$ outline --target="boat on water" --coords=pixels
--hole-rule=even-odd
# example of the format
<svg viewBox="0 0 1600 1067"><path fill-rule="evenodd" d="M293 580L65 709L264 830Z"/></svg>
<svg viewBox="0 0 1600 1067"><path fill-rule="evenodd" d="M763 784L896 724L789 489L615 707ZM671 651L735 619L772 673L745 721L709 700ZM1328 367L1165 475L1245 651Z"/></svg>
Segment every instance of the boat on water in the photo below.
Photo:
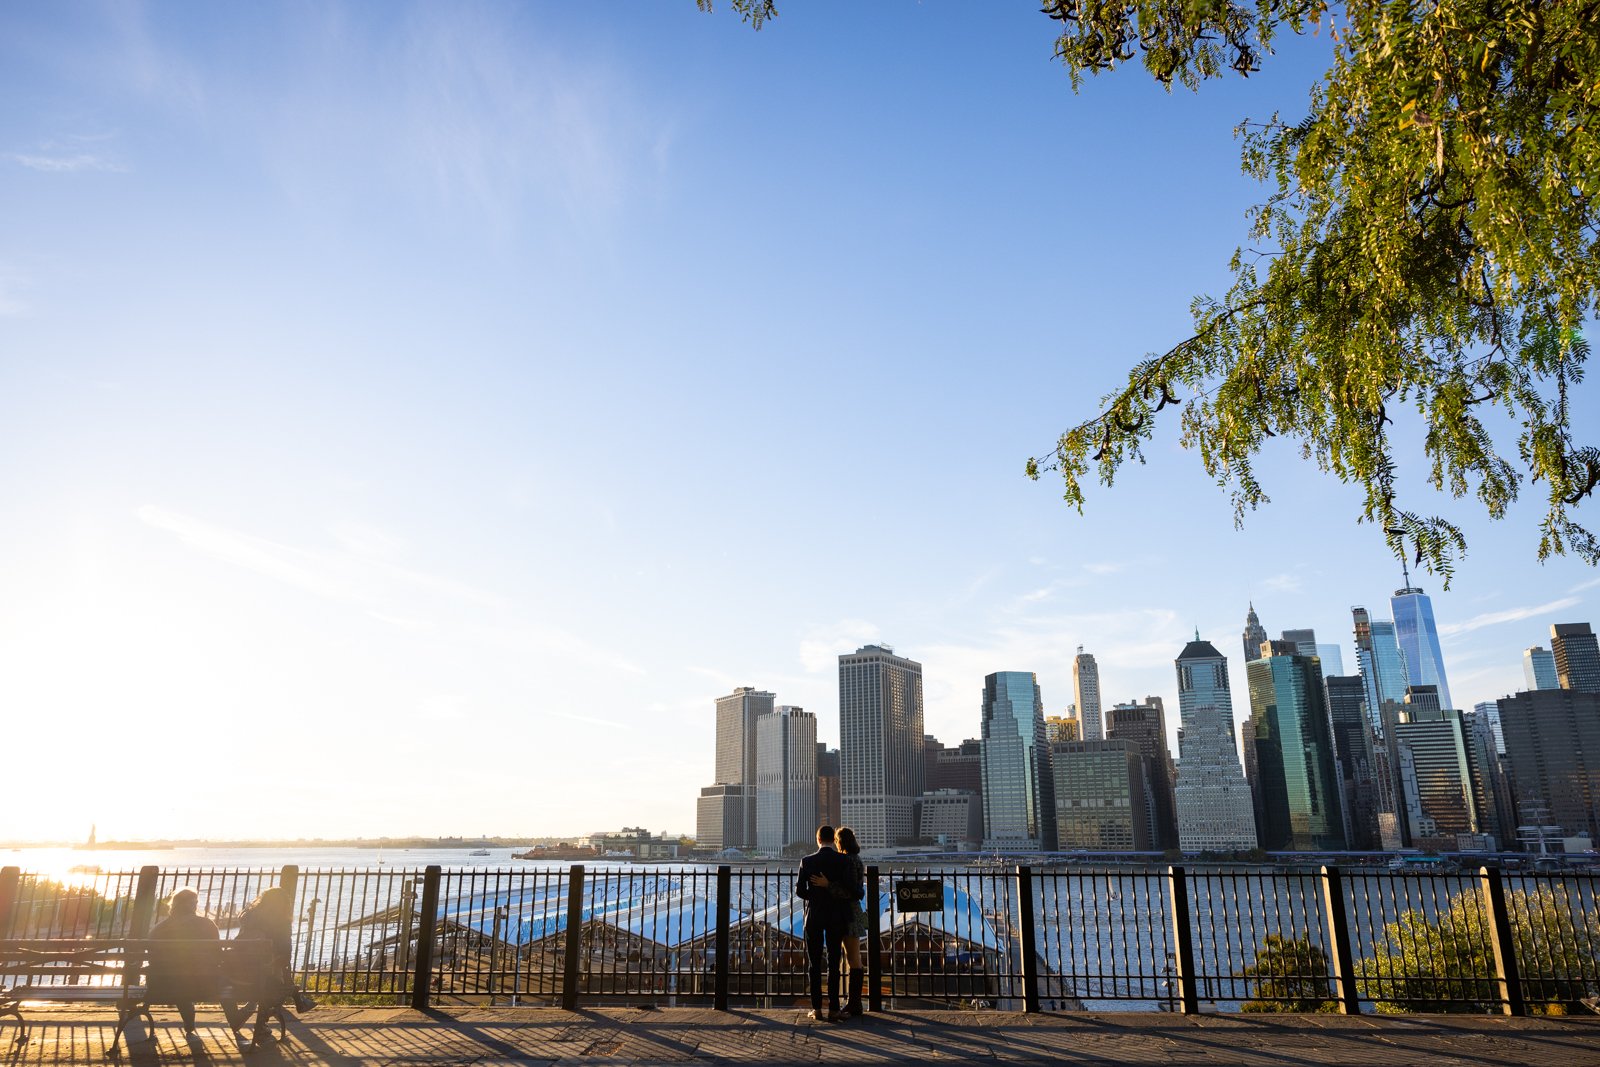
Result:
<svg viewBox="0 0 1600 1067"><path fill-rule="evenodd" d="M490 850L481 848L468 852L468 855L474 857L487 857L491 855Z"/></svg>

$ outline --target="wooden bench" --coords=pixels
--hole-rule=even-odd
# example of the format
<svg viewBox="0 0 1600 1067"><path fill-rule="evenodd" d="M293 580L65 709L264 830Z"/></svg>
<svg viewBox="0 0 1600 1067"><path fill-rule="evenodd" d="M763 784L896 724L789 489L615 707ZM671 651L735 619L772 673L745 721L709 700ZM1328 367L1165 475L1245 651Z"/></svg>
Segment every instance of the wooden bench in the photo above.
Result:
<svg viewBox="0 0 1600 1067"><path fill-rule="evenodd" d="M40 1002L115 1006L119 1021L108 1054L115 1056L124 1031L134 1018L143 1018L153 1026L147 969L153 946L176 944L140 939L90 939L0 940L0 1020L12 1016L19 1026L13 1044L27 1043L30 1027L21 1009L25 1002ZM219 993L203 1002L254 999L254 993L242 990L235 999L230 975L259 975L271 948L263 941L234 941L206 942L217 950L218 972L213 986ZM277 1020L280 1037L287 1035L283 999L268 1006L268 1021Z"/></svg>

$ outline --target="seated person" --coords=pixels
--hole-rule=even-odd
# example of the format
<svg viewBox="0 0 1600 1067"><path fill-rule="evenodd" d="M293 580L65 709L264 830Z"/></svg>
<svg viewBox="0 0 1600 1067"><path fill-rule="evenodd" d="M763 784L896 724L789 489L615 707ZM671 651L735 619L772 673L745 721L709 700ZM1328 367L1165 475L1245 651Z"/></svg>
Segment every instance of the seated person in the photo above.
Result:
<svg viewBox="0 0 1600 1067"><path fill-rule="evenodd" d="M172 895L168 916L153 929L149 935L152 942L148 980L148 1002L176 1005L183 1020L185 1034L193 1035L195 1028L195 1002L216 1001L220 994L220 966L221 954L218 928L211 920L197 913L198 895L193 888L183 887Z"/></svg>
<svg viewBox="0 0 1600 1067"><path fill-rule="evenodd" d="M251 1014L256 1014L252 1045L257 1046L270 1039L269 1019L277 1015L281 1021L284 1001L292 999L298 1010L308 1010L315 1003L296 988L291 973L291 954L292 896L282 887L272 887L263 891L242 916L235 938L236 942L257 942L260 952L240 963L245 969L233 975L234 998L223 1002L224 1012L236 1033L241 1033ZM242 1006L235 999L246 1001Z"/></svg>

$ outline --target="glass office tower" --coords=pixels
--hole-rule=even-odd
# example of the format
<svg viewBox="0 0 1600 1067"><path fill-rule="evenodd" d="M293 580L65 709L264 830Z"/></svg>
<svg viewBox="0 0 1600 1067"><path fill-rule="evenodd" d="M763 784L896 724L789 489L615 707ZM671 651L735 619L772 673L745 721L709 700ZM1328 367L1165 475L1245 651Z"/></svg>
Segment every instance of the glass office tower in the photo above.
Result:
<svg viewBox="0 0 1600 1067"><path fill-rule="evenodd" d="M1446 678L1439 640L1430 599L1421 588L1409 585L1395 591L1391 604L1395 631L1405 662L1409 686L1431 685L1437 687L1441 708L1454 708Z"/></svg>
<svg viewBox="0 0 1600 1067"><path fill-rule="evenodd" d="M1524 651L1523 660L1526 691L1560 688L1560 685L1553 653L1541 646L1531 646Z"/></svg>
<svg viewBox="0 0 1600 1067"><path fill-rule="evenodd" d="M986 676L982 708L982 783L985 850L1030 851L1056 849L1055 802L1049 750L1045 737L1042 697L1034 674L1023 672L999 672Z"/></svg>
<svg viewBox="0 0 1600 1067"><path fill-rule="evenodd" d="M1409 682L1405 661L1396 638L1395 626L1392 622L1372 619L1366 608L1357 605L1352 610L1358 666L1364 684L1368 715L1376 735L1382 737L1384 733L1382 707L1385 701L1403 705Z"/></svg>
<svg viewBox="0 0 1600 1067"><path fill-rule="evenodd" d="M1319 660L1297 654L1291 644L1271 642L1271 655L1247 664L1257 771L1261 793L1261 820L1257 828L1262 848L1269 850L1324 851L1345 849L1341 798Z"/></svg>

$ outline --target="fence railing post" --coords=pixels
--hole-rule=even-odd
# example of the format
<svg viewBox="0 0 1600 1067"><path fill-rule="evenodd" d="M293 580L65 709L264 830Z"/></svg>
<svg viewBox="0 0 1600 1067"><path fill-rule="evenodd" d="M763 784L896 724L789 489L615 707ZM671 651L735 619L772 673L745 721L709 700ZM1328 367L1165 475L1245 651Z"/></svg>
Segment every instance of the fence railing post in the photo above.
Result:
<svg viewBox="0 0 1600 1067"><path fill-rule="evenodd" d="M1028 1013L1040 1012L1040 1001L1038 985L1037 943L1035 933L1032 871L1028 865L1017 866L1015 873L1018 908L1018 943L1017 947L1023 990L1024 1011Z"/></svg>
<svg viewBox="0 0 1600 1067"><path fill-rule="evenodd" d="M157 866L143 866L138 873L129 936L135 942L126 948L122 959L124 985L134 985L142 974L144 965L144 952L141 943L147 936L153 924L156 906L159 872Z"/></svg>
<svg viewBox="0 0 1600 1067"><path fill-rule="evenodd" d="M8 866L0 869L0 937L8 937L12 929L14 913L17 899L20 879L20 867Z"/></svg>
<svg viewBox="0 0 1600 1067"><path fill-rule="evenodd" d="M399 933L396 944L395 971L402 976L410 975L412 933L417 919L416 898L414 881L406 878L402 883L400 899Z"/></svg>
<svg viewBox="0 0 1600 1067"><path fill-rule="evenodd" d="M866 867L866 902L867 924L867 982L869 986L869 1008L873 1013L882 1012L882 962L880 922L880 872L876 865Z"/></svg>
<svg viewBox="0 0 1600 1067"><path fill-rule="evenodd" d="M1360 1014L1360 1009L1352 947L1349 935L1341 873L1336 866L1323 866L1320 871L1329 934L1334 961L1338 994L1337 999L1341 1014Z"/></svg>
<svg viewBox="0 0 1600 1067"><path fill-rule="evenodd" d="M140 869L137 879L134 904L130 926L130 936L137 941L147 937L153 923L159 874L157 866L145 866Z"/></svg>
<svg viewBox="0 0 1600 1067"><path fill-rule="evenodd" d="M565 1010L576 1011L579 1001L580 961L582 948L583 907L585 868L580 864L575 864L569 870L569 887L564 944L564 966L563 973L562 1006Z"/></svg>
<svg viewBox="0 0 1600 1067"><path fill-rule="evenodd" d="M1484 866L1479 871L1490 942L1492 950L1503 1013L1510 1016L1523 1016L1527 1013L1501 871L1498 867Z"/></svg>
<svg viewBox="0 0 1600 1067"><path fill-rule="evenodd" d="M428 1010L432 988L432 972L440 893L441 867L436 865L425 867L421 911L418 918L417 939L412 985L412 1007L416 1010Z"/></svg>
<svg viewBox="0 0 1600 1067"><path fill-rule="evenodd" d="M1172 865L1168 870L1172 928L1175 952L1176 979L1178 986L1182 1014L1199 1014L1198 984L1195 970L1186 875L1183 866Z"/></svg>
<svg viewBox="0 0 1600 1067"><path fill-rule="evenodd" d="M730 940L729 931L731 884L731 866L721 864L717 869L714 991L714 1010L727 1012L729 1005L729 958Z"/></svg>
<svg viewBox="0 0 1600 1067"><path fill-rule="evenodd" d="M292 913L298 890L299 870L298 865L291 864L281 867L279 886L288 894Z"/></svg>

